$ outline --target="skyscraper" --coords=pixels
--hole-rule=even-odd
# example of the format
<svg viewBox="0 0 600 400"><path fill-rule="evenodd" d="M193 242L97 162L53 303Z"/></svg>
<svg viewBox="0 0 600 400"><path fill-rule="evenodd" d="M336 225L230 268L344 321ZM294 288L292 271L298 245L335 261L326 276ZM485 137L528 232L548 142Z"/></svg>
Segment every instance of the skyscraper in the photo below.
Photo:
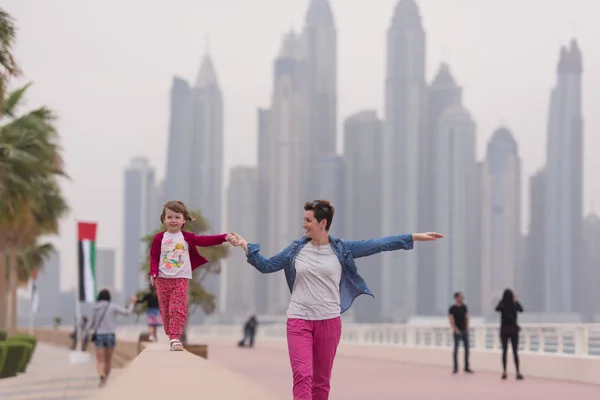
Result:
<svg viewBox="0 0 600 400"><path fill-rule="evenodd" d="M306 98L303 89L305 82L304 65L301 38L292 31L283 37L281 48L274 64L274 82L268 128L269 137L268 158L270 162L267 174L269 185L268 195L269 212L265 215L268 225L269 239L264 250L268 254L274 254L280 251L301 235L302 197L301 192L302 164L302 141L306 136ZM280 313L286 310L290 294L282 274L265 277L269 282L269 313Z"/></svg>
<svg viewBox="0 0 600 400"><path fill-rule="evenodd" d="M112 292L116 291L115 254L114 249L104 248L99 248L96 252L96 266L95 270L96 274L96 287L100 290L104 288L108 289Z"/></svg>
<svg viewBox="0 0 600 400"><path fill-rule="evenodd" d="M385 120L383 144L383 202L382 207L383 235L397 234L399 228L408 233L418 229L419 171L419 152L421 148L420 138L424 134L426 115L425 46L425 33L422 27L418 8L414 0L400 0L396 6L391 25L388 31L387 48L387 69L385 87ZM392 320L402 320L416 311L416 255L414 251L384 253L384 286L382 291L383 309L386 318Z"/></svg>
<svg viewBox="0 0 600 400"><path fill-rule="evenodd" d="M320 157L333 155L336 151L337 115L337 34L332 10L328 0L311 0L305 19L305 25L302 35L302 57L306 62L303 68L306 80L303 84L303 89L305 96L307 129L303 137L302 166L301 197L311 199L322 198L319 192L318 164Z"/></svg>
<svg viewBox="0 0 600 400"><path fill-rule="evenodd" d="M262 227L256 233L257 235L256 240L263 245L263 252L267 255L272 254L269 245L270 232L269 223L269 219L271 214L269 201L271 188L270 182L271 160L271 113L269 109L258 109L258 151L257 182L258 187L256 203L258 206L253 214L256 222L256 226ZM256 312L262 314L267 313L269 301L268 284L269 279L255 279L255 290Z"/></svg>
<svg viewBox="0 0 600 400"><path fill-rule="evenodd" d="M420 138L419 167L420 178L419 183L419 230L429 231L437 229L435 225L435 215L433 211L436 205L435 178L436 171L435 163L430 160L437 160L436 149L439 132L438 128L440 119L445 111L451 106L462 102L462 90L456 83L452 75L448 64L442 63L428 90L427 119L427 126ZM431 242L419 244L422 250L417 253L418 266L417 271L417 311L419 315L437 315L435 304L435 298L431 295L435 290L437 277L435 271L435 252L432 247L437 243Z"/></svg>
<svg viewBox="0 0 600 400"><path fill-rule="evenodd" d="M483 164L481 174L482 212L480 234L482 240L481 275L481 290L482 296L481 308L484 314L493 314L495 305L500 299L504 289L509 288L515 289L517 271L520 267L521 262L519 249L521 240L520 227L521 222L520 215L520 162L517 144L511 132L505 128L499 128L494 133L488 145L486 158Z"/></svg>
<svg viewBox="0 0 600 400"><path fill-rule="evenodd" d="M223 99L213 64L210 56L205 54L195 84L190 93L190 113L189 117L190 127L189 147L183 149L191 152L192 163L188 167L191 173L189 185L191 190L188 207L192 210L201 210L202 214L210 223L212 232L220 233L222 229L223 179Z"/></svg>
<svg viewBox="0 0 600 400"><path fill-rule="evenodd" d="M439 132L437 140L435 181L436 185L436 206L434 210L436 228L447 236L434 247L436 271L436 310L440 313L445 313L452 300L452 294L457 291L469 293L469 273L472 269L471 240L474 230L472 214L475 204L476 173L477 169L476 152L475 124L467 110L458 104L452 106L445 111L439 122Z"/></svg>
<svg viewBox="0 0 600 400"><path fill-rule="evenodd" d="M545 247L545 312L568 313L573 311L573 276L581 261L581 226L583 215L583 189L582 185L583 165L583 124L581 106L581 90L582 54L574 39L569 48L561 47L556 86L552 89L550 103L548 127L545 193L546 206Z"/></svg>
<svg viewBox="0 0 600 400"><path fill-rule="evenodd" d="M123 275L124 273L123 289L124 293L134 293L139 289L145 286L146 278L145 274L141 272L141 264L147 254L147 250L141 239L151 233L160 226L160 206L158 202L158 192L155 186L155 174L147 159L139 157L132 160L130 164L125 170L124 199L124 218Z"/></svg>
<svg viewBox="0 0 600 400"><path fill-rule="evenodd" d="M166 177L164 184L164 197L169 200L182 200L192 211L201 211L203 215L210 223L212 232L219 232L222 228L223 154L223 101L221 91L210 55L204 55L195 85L191 88L187 82L180 78L174 78L171 93L171 111L167 157Z"/></svg>
<svg viewBox="0 0 600 400"><path fill-rule="evenodd" d="M322 155L317 165L319 172L318 187L319 199L329 200L335 208L335 222L330 228L330 233L336 237L345 237L345 205L347 199L345 195L345 166L344 157L332 154L328 156ZM305 199L308 201L318 200L316 199ZM304 211L300 208L299 212Z"/></svg>
<svg viewBox="0 0 600 400"><path fill-rule="evenodd" d="M582 314L587 322L597 322L600 315L600 292L598 289L600 286L600 248L597 243L600 243L600 217L596 214L591 213L583 220L583 250L581 267L576 271L575 278L575 282L577 289L576 295L574 300L576 311Z"/></svg>
<svg viewBox="0 0 600 400"><path fill-rule="evenodd" d="M520 297L527 306L532 312L543 312L545 299L545 277L546 273L545 262L545 240L546 210L547 199L545 196L545 171L542 169L533 175L529 180L529 213L530 219L528 227L528 231L525 260L521 274L523 280L522 287L527 289L520 294Z"/></svg>
<svg viewBox="0 0 600 400"><path fill-rule="evenodd" d="M235 231L249 240L256 237L258 231L257 224L254 214L259 208L256 203L258 178L256 168L250 167L236 167L231 169L231 173L227 195L227 219L228 225L235 227ZM243 316L256 312L255 297L256 290L254 283L260 279L266 279L255 268L248 264L245 253L240 249L231 249L225 272L226 290L226 309L228 314Z"/></svg>
<svg viewBox="0 0 600 400"><path fill-rule="evenodd" d="M382 150L381 143L383 132L383 123L373 110L364 110L349 116L344 123L344 151L343 155L345 167L344 213L333 219L336 225L343 217L344 225L344 238L350 240L359 240L379 237L381 233L382 218L381 209L381 202L382 179L381 175L382 163ZM382 255L374 255L357 260L362 275L375 297L365 296L359 296L355 301L353 309L356 322L368 323L380 322L381 309L382 267Z"/></svg>
<svg viewBox="0 0 600 400"><path fill-rule="evenodd" d="M190 88L188 82L183 79L175 76L172 83L170 101L170 118L167 151L166 160L167 158L166 173L163 185L164 201L179 199L185 202L190 200L190 175L192 160L192 155L189 150L189 132Z"/></svg>

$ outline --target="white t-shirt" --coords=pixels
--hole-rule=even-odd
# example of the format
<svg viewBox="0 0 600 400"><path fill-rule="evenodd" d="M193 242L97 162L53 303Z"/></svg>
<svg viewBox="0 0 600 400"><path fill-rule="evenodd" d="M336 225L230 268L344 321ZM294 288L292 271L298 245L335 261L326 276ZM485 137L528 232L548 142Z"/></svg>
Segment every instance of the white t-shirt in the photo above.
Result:
<svg viewBox="0 0 600 400"><path fill-rule="evenodd" d="M191 264L189 256L189 249L188 244L185 240L183 235L181 232L175 233L171 233L167 231L164 234L161 244L161 248L159 268L159 277L170 278L192 278L192 273Z"/></svg>
<svg viewBox="0 0 600 400"><path fill-rule="evenodd" d="M289 307L287 311L288 318L296 318L308 320L322 320L334 318L340 316L340 291L339 287L341 278L342 267L338 258L330 244L318 246L313 245L309 241L300 251L295 260L296 278L293 288Z"/></svg>

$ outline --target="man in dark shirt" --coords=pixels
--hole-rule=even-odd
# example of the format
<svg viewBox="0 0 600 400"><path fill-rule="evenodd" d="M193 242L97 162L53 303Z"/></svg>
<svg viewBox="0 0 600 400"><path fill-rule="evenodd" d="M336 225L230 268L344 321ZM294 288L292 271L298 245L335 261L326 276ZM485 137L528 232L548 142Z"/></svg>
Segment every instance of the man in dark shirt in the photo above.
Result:
<svg viewBox="0 0 600 400"><path fill-rule="evenodd" d="M453 374L458 373L458 349L461 341L463 342L465 349L465 367L464 371L467 373L472 373L469 367L469 318L467 306L463 303L464 299L464 295L460 292L454 294L455 303L449 308L449 320L453 333L454 342L453 359Z"/></svg>

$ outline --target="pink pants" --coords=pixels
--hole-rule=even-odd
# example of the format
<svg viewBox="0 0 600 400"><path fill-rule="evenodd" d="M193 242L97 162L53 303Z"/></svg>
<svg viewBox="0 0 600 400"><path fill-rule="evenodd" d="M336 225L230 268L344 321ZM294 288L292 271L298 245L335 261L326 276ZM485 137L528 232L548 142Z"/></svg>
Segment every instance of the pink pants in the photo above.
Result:
<svg viewBox="0 0 600 400"><path fill-rule="evenodd" d="M341 335L341 318L337 317L332 319L312 321L299 319L287 319L287 335L289 355L293 374L293 400L327 400L329 396L331 374L334 360Z"/></svg>
<svg viewBox="0 0 600 400"><path fill-rule="evenodd" d="M157 277L156 282L157 293L159 304L161 317L163 321L165 333L171 341L175 339L179 340L181 336L186 323L187 313L188 278L165 278Z"/></svg>

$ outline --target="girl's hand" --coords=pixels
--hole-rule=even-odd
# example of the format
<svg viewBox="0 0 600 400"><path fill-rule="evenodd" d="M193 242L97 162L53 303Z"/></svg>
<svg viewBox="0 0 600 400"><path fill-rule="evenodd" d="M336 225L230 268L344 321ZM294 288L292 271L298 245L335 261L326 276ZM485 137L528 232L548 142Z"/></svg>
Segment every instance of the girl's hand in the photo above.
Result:
<svg viewBox="0 0 600 400"><path fill-rule="evenodd" d="M150 278L150 282L152 286L155 286L156 283L155 276L151 276Z"/></svg>
<svg viewBox="0 0 600 400"><path fill-rule="evenodd" d="M435 232L428 232L426 233L413 233L412 235L413 241L435 241L435 240L443 238L443 235Z"/></svg>

